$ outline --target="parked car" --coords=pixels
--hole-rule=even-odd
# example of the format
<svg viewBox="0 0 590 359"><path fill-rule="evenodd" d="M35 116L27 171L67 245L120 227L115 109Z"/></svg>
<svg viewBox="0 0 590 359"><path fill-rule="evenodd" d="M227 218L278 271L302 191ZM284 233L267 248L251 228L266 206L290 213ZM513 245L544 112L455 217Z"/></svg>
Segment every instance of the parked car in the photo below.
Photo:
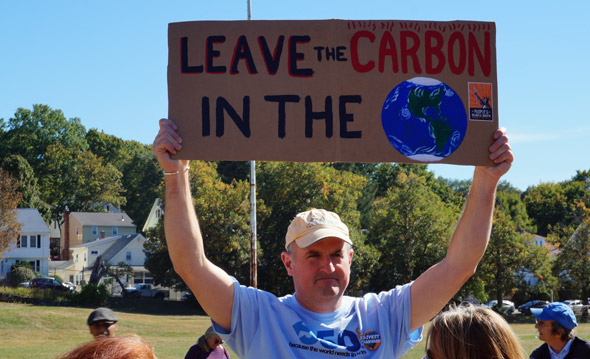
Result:
<svg viewBox="0 0 590 359"><path fill-rule="evenodd" d="M513 302L508 300L503 300L502 303L502 310L506 311L508 314L512 314L515 310L515 306ZM485 304L486 307L493 307L497 305L497 300L493 300Z"/></svg>
<svg viewBox="0 0 590 359"><path fill-rule="evenodd" d="M37 277L30 281L29 288L45 289L49 289L63 291L71 291L71 288L60 281L54 278L50 277Z"/></svg>
<svg viewBox="0 0 590 359"><path fill-rule="evenodd" d="M154 289L152 284L135 284L135 288L127 290L130 297L148 297L160 299L169 298L169 289Z"/></svg>
<svg viewBox="0 0 590 359"><path fill-rule="evenodd" d="M575 315L576 314L582 314L583 310L586 308L583 303L582 300L576 299L571 299L569 300L565 300L564 303L566 304L571 308Z"/></svg>
<svg viewBox="0 0 590 359"><path fill-rule="evenodd" d="M21 282L23 283L19 283L18 286L19 287L21 287L28 288L30 284L30 282Z"/></svg>
<svg viewBox="0 0 590 359"><path fill-rule="evenodd" d="M544 300L533 300L528 302L527 302L519 306L518 309L521 314L531 314L530 308L541 308L549 304L549 302Z"/></svg>
<svg viewBox="0 0 590 359"><path fill-rule="evenodd" d="M77 286L74 284L70 282L63 282L63 284L69 287L70 287L71 292L72 291L76 291Z"/></svg>

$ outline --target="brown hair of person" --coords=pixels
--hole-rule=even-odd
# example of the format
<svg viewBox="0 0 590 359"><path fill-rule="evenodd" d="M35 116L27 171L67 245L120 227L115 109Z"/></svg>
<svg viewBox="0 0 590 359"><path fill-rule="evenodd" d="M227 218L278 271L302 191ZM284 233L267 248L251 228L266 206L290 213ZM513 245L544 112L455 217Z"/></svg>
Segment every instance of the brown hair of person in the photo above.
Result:
<svg viewBox="0 0 590 359"><path fill-rule="evenodd" d="M157 359L153 350L150 344L137 335L124 335L126 336L106 337L90 341L78 347L59 357L61 359L81 359L85 358L100 359Z"/></svg>
<svg viewBox="0 0 590 359"><path fill-rule="evenodd" d="M520 342L510 326L499 314L488 308L465 303L458 306L453 304L446 310L438 314L432 321L427 335L426 346L432 352L437 352L436 359L521 359L525 358Z"/></svg>

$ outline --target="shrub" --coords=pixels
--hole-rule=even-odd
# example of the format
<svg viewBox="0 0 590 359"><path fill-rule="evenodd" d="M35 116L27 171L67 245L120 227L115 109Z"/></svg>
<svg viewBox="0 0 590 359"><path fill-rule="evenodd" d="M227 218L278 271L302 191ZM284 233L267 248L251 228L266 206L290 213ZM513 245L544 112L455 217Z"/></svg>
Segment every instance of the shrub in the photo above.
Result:
<svg viewBox="0 0 590 359"><path fill-rule="evenodd" d="M98 285L89 283L83 286L80 292L72 295L72 299L76 304L86 306L101 306L105 304L110 295L105 285L101 284Z"/></svg>
<svg viewBox="0 0 590 359"><path fill-rule="evenodd" d="M35 272L30 268L26 266L20 266L14 265L11 267L10 278L10 286L17 287L19 283L27 282L35 278Z"/></svg>

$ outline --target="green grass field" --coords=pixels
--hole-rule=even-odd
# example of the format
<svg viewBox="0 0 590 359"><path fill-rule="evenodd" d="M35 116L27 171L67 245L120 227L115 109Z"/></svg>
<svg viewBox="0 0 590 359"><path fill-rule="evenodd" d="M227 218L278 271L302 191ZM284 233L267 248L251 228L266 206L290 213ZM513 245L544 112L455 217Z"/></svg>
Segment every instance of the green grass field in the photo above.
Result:
<svg viewBox="0 0 590 359"><path fill-rule="evenodd" d="M92 339L89 333L85 322L92 309L68 307L58 307L36 306L26 304L0 303L0 358L4 359L37 358L35 359L53 358L84 342ZM159 359L183 358L188 349L206 329L211 324L206 316L198 315L197 311L181 303L167 302L154 302L142 300L140 306L121 306L115 311L119 318L117 335L136 333L153 345ZM527 354L542 343L535 337L534 322L532 317L515 316L511 325L521 340ZM404 356L404 359L420 359L424 354L424 340ZM577 328L577 335L585 339L590 338L590 324L584 323ZM233 359L238 357L230 351Z"/></svg>

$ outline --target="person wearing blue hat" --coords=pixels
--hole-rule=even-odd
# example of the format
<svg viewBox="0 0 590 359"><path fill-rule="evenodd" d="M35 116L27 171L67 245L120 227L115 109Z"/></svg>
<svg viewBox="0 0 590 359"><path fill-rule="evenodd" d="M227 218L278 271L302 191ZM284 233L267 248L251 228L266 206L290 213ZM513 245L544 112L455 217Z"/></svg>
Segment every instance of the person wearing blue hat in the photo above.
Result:
<svg viewBox="0 0 590 359"><path fill-rule="evenodd" d="M538 338L546 343L533 351L529 358L533 359L575 359L590 358L590 342L586 341L575 336L573 329L578 325L575 315L572 310L567 304L559 302L553 302L542 308L531 308L531 312L536 319L536 323L535 327L538 332Z"/></svg>

